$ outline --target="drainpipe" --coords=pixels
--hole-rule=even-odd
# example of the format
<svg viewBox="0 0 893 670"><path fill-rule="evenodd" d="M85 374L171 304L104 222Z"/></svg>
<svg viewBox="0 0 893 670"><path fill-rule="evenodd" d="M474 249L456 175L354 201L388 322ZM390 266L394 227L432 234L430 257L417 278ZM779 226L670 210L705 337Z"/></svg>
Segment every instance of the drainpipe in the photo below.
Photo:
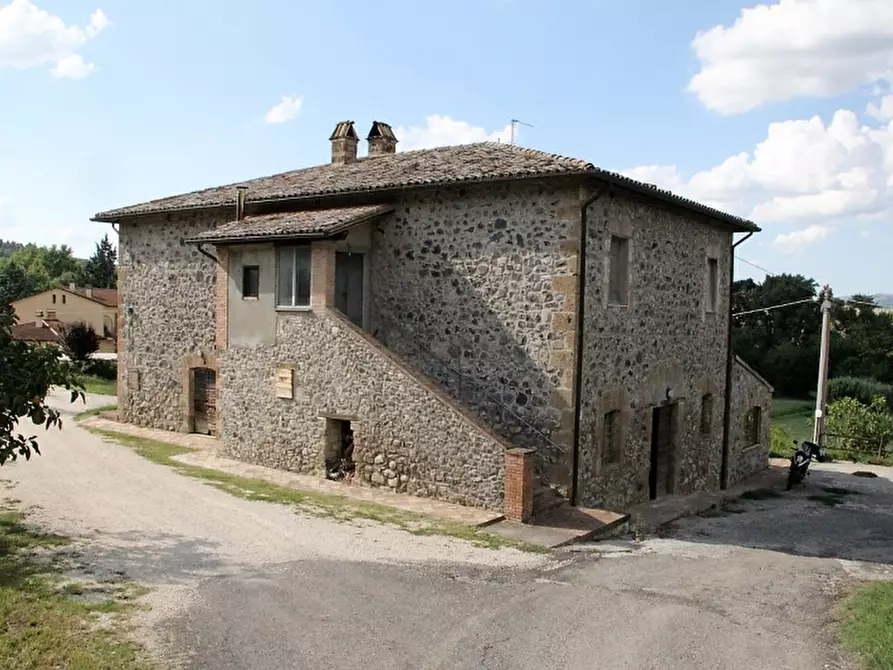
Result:
<svg viewBox="0 0 893 670"><path fill-rule="evenodd" d="M577 305L576 316L575 355L574 406L574 422L572 456L572 477L570 491L570 501L572 505L577 505L579 456L582 410L582 385L584 330L585 288L586 284L586 253L588 230L588 208L605 194L605 189L588 198L581 206L580 249L578 265Z"/></svg>
<svg viewBox="0 0 893 670"><path fill-rule="evenodd" d="M729 267L729 288L728 311L727 340L727 353L725 385L722 454L720 480L720 486L722 490L728 488L728 477L730 444L732 375L734 356L732 350L732 332L733 324L732 295L734 280L734 266L735 248L751 237L755 233L749 232L745 237L731 244Z"/></svg>

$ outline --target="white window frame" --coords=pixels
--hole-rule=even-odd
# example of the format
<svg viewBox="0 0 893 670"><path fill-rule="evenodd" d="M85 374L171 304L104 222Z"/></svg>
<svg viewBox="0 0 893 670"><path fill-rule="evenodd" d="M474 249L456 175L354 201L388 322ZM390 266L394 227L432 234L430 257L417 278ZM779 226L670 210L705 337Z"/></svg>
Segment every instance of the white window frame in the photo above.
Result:
<svg viewBox="0 0 893 670"><path fill-rule="evenodd" d="M276 276L275 299L276 309L287 311L305 311L311 309L312 295L312 249L310 244L295 244L291 245L283 245L275 247ZM310 285L306 304L300 304L296 303L298 295L297 288L297 251L300 249L306 249L308 253L308 259L310 263ZM292 253L292 304L282 304L280 301L280 254L289 249Z"/></svg>

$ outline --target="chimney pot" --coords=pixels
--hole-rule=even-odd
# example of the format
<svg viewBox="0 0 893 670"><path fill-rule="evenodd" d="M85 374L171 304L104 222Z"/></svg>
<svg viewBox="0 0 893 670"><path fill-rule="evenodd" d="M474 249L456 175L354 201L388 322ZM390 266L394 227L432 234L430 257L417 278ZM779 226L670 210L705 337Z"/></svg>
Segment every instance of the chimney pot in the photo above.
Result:
<svg viewBox="0 0 893 670"><path fill-rule="evenodd" d="M91 287L86 287L85 289L85 293L86 297L91 298L93 298L93 288Z"/></svg>
<svg viewBox="0 0 893 670"><path fill-rule="evenodd" d="M72 283L69 283L69 288L72 292L73 291L76 289L76 285L74 282L70 282Z"/></svg>
<svg viewBox="0 0 893 670"><path fill-rule="evenodd" d="M237 194L236 217L240 222L245 216L245 203L247 191L247 186L239 186L237 189Z"/></svg>
<svg viewBox="0 0 893 670"><path fill-rule="evenodd" d="M398 141L390 125L384 122L374 121L367 137L368 149L368 155L371 157L395 154Z"/></svg>
<svg viewBox="0 0 893 670"><path fill-rule="evenodd" d="M354 128L354 121L343 121L338 123L330 138L332 149L332 153L331 164L345 164L357 161L357 148L359 139Z"/></svg>

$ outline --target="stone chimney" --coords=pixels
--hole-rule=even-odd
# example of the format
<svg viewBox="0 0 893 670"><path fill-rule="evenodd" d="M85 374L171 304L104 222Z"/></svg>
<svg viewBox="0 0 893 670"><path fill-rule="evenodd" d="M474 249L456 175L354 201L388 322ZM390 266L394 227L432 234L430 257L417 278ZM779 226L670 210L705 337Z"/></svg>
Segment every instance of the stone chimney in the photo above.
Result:
<svg viewBox="0 0 893 670"><path fill-rule="evenodd" d="M70 282L72 283L69 283L69 290L74 291L75 291L76 287L76 285L74 282Z"/></svg>
<svg viewBox="0 0 893 670"><path fill-rule="evenodd" d="M357 161L357 148L359 140L353 126L354 121L343 121L338 123L330 138L332 149L331 164L345 164Z"/></svg>
<svg viewBox="0 0 893 670"><path fill-rule="evenodd" d="M91 287L86 287L85 290L85 296L88 298L92 298L94 297L93 292L93 288Z"/></svg>
<svg viewBox="0 0 893 670"><path fill-rule="evenodd" d="M396 154L396 146L398 141L391 128L387 123L374 121L367 137L368 149L368 156L372 157L392 154Z"/></svg>

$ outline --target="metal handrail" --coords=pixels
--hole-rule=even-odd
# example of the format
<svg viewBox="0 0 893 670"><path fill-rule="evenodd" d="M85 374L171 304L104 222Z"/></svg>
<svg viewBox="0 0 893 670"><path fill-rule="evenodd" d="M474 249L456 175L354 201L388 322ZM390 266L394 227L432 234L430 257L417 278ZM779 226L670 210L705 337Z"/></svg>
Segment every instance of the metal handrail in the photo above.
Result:
<svg viewBox="0 0 893 670"><path fill-rule="evenodd" d="M562 454L566 453L566 448L556 443L545 433L509 407L469 377L465 375L451 363L422 343L418 337L413 333L397 326L389 326L388 331L392 328L399 333L401 342L409 342L421 353L434 360L443 368L455 375L458 381L459 399L463 401L463 390L470 385L472 392L480 394L499 408L504 417L506 412L518 422L541 439L540 440L553 448ZM479 415L480 410L472 406ZM377 332L372 334L378 339ZM384 341L385 346L391 347Z"/></svg>

